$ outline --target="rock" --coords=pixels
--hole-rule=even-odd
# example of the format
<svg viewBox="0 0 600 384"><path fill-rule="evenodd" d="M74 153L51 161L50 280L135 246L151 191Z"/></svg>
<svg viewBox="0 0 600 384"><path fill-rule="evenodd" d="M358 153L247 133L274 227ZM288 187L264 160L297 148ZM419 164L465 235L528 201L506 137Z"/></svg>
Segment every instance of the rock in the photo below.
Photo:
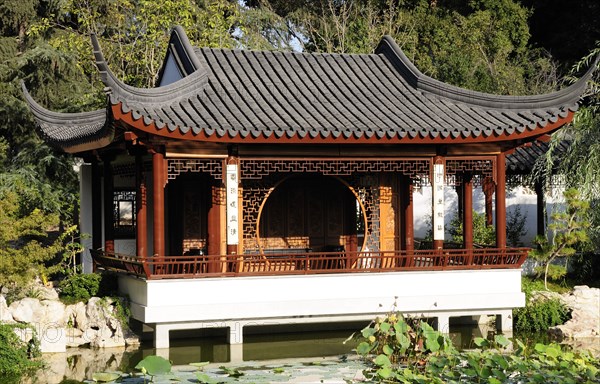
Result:
<svg viewBox="0 0 600 384"><path fill-rule="evenodd" d="M91 341L91 346L102 348L125 347L125 339L122 330L120 326L115 331L107 326L100 328L97 334L96 339Z"/></svg>
<svg viewBox="0 0 600 384"><path fill-rule="evenodd" d="M28 328L14 328L13 330L15 333L23 343L29 343L33 338L34 332L32 328L26 327Z"/></svg>
<svg viewBox="0 0 600 384"><path fill-rule="evenodd" d="M42 316L39 320L42 324L57 324L64 327L66 325L65 312L65 305L59 301L45 300L41 302L43 311Z"/></svg>
<svg viewBox="0 0 600 384"><path fill-rule="evenodd" d="M44 353L53 353L66 352L67 336L65 328L57 326L55 327L50 326L46 326L38 333L38 337L40 341L40 350Z"/></svg>
<svg viewBox="0 0 600 384"><path fill-rule="evenodd" d="M138 346L141 344L140 337L134 333L129 329L125 329L123 333L124 338L126 347L127 346Z"/></svg>
<svg viewBox="0 0 600 384"><path fill-rule="evenodd" d="M89 344L90 341L84 338L84 333L80 329L74 328L67 328L66 331L67 336L66 341L66 347L79 347L84 345Z"/></svg>
<svg viewBox="0 0 600 384"><path fill-rule="evenodd" d="M586 286L576 286L571 294L562 295L562 299L566 306L572 310L572 318L564 324L549 329L549 333L560 340L567 339L596 338L600 338L600 289L596 288L590 288Z"/></svg>
<svg viewBox="0 0 600 384"><path fill-rule="evenodd" d="M112 318L112 301L107 299L103 299L96 297L91 297L86 306L86 315L88 322L88 327L99 328L106 324L108 318Z"/></svg>
<svg viewBox="0 0 600 384"><path fill-rule="evenodd" d="M41 345L42 352L47 353L65 352L66 347L86 345L93 347L104 348L123 347L127 345L139 345L139 338L128 330L124 330L119 321L114 315L114 303L111 299L91 298L87 304L79 303L67 306L56 300L42 300L31 298L26 298L13 303L8 308L3 297L0 301L0 308L3 319L31 324L36 333ZM22 338L27 339L26 334Z"/></svg>
<svg viewBox="0 0 600 384"><path fill-rule="evenodd" d="M82 331L89 327L89 321L86 312L86 304L82 302L78 302L78 303L66 306L65 311L65 319L67 326L71 327L76 328Z"/></svg>
<svg viewBox="0 0 600 384"><path fill-rule="evenodd" d="M47 287L43 285L41 285L36 287L37 292L38 290L39 299L42 300L53 300L55 301L59 300L59 295L57 291L52 287Z"/></svg>
<svg viewBox="0 0 600 384"><path fill-rule="evenodd" d="M0 323L13 323L15 322L7 304L4 296L0 294Z"/></svg>
<svg viewBox="0 0 600 384"><path fill-rule="evenodd" d="M96 329L90 328L86 328L88 329L84 330L81 337L84 342L84 344L90 344L97 338L98 330Z"/></svg>
<svg viewBox="0 0 600 384"><path fill-rule="evenodd" d="M33 298L25 298L14 302L8 307L15 321L27 323L33 323L37 321L40 317L43 311L42 305L39 299Z"/></svg>

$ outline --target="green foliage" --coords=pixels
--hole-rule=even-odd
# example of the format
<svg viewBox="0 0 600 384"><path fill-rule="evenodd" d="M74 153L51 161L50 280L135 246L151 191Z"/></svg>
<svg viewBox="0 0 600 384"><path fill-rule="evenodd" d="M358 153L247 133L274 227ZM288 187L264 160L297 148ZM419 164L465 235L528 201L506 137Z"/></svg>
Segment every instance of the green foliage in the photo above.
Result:
<svg viewBox="0 0 600 384"><path fill-rule="evenodd" d="M526 276L522 276L521 283L521 289L526 296L527 302L532 295L535 291L541 291L545 290L544 281L539 279ZM556 292L563 293L562 291L558 290L556 286L551 286L551 290ZM568 292L568 289L564 290Z"/></svg>
<svg viewBox="0 0 600 384"><path fill-rule="evenodd" d="M506 230L508 243L512 246L522 246L521 238L526 234L525 225L527 216L521 213L521 209L517 206L507 212L507 223ZM493 225L487 226L485 213L480 213L473 210L473 238L474 244L483 245L494 245L496 241L495 227ZM463 243L463 224L462 219L456 212L450 222L448 230L453 242L458 243Z"/></svg>
<svg viewBox="0 0 600 384"><path fill-rule="evenodd" d="M507 211L506 235L508 244L513 247L518 247L523 246L522 239L527 233L525 226L527 218L527 215L522 213L521 209L519 205L514 205L511 209Z"/></svg>
<svg viewBox="0 0 600 384"><path fill-rule="evenodd" d="M517 332L528 333L534 333L539 334L547 332L549 328L557 325L564 324L570 317L570 313L567 307L558 299L549 299L539 296L528 300L525 307L513 309L514 323L514 327Z"/></svg>
<svg viewBox="0 0 600 384"><path fill-rule="evenodd" d="M15 333L14 328L23 328L25 327L13 324L0 324L0 377L2 377L4 383L18 383L23 375L28 374L41 367L41 362L32 359L39 356L39 349L35 344L29 345L21 341Z"/></svg>
<svg viewBox="0 0 600 384"><path fill-rule="evenodd" d="M564 181L569 188L577 188L581 193L582 198L591 203L589 236L593 245L592 249L600 249L600 210L597 206L600 202L600 73L599 69L600 63L596 63L596 70L589 82L587 90L581 99L581 106L574 117L573 123L566 126L552 136L551 149L543 159L536 165L537 177L550 182L552 173L557 172L565 176ZM600 53L600 44L596 41L596 47L572 67L570 81L574 81L593 64L595 59ZM570 143L568 150L564 153L556 154L554 150L563 140Z"/></svg>
<svg viewBox="0 0 600 384"><path fill-rule="evenodd" d="M486 223L485 213L479 213L473 210L473 238L474 244L485 245L493 245L496 241L495 228L493 225L489 226ZM458 214L454 214L449 227L448 231L452 238L452 242L463 243L463 226L462 219Z"/></svg>
<svg viewBox="0 0 600 384"><path fill-rule="evenodd" d="M29 28L29 35L35 37L46 37L50 45L60 51L77 58L79 66L88 77L92 79L97 90L103 90L97 72L89 58L90 49L89 34L94 32L101 41L102 47L106 57L117 76L129 84L141 87L154 87L163 61L172 28L177 25L182 26L193 44L201 47L222 48L274 48L262 34L262 29L256 29L264 23L272 27L274 23L268 12L249 11L237 2L222 0L203 2L188 0L157 1L149 0L127 0L109 4L105 1L95 0L84 3L72 0L60 3L60 8L54 13L41 18ZM95 95L100 101L101 94L97 91Z"/></svg>
<svg viewBox="0 0 600 384"><path fill-rule="evenodd" d="M213 378L207 374L201 371L196 371L195 374L197 379L199 383L204 384L218 384L223 382L219 380L214 378Z"/></svg>
<svg viewBox="0 0 600 384"><path fill-rule="evenodd" d="M551 263L558 257L568 257L573 256L576 252L576 247L589 241L587 233L589 222L587 218L587 214L589 207L589 202L582 200L579 193L576 189L571 188L564 192L565 206L565 210L556 212L552 216L553 223L549 225L549 230L553 232L552 242L549 241L547 237L537 236L536 241L538 248L530 252L530 256L534 259L542 262L545 268L545 281L547 290L547 283L548 273Z"/></svg>
<svg viewBox="0 0 600 384"><path fill-rule="evenodd" d="M49 271L46 265L47 262L53 259L62 247L61 239L53 241L49 239L47 231L58 224L58 215L46 213L36 208L24 214L24 210L22 197L14 193L0 191L0 286L17 287L24 287L37 276L47 275Z"/></svg>
<svg viewBox="0 0 600 384"><path fill-rule="evenodd" d="M112 382L120 378L121 377L121 373L105 372L94 372L92 376L92 380L95 382L101 382L103 383Z"/></svg>
<svg viewBox="0 0 600 384"><path fill-rule="evenodd" d="M389 378L393 371L400 363L407 364L414 364L424 360L428 355L446 352L452 352L454 349L449 339L439 332L434 330L431 326L424 321L415 319L406 320L400 312L393 312L382 318L378 318L362 330L356 350L358 354L364 357L373 356L372 360L377 368L377 375L385 379Z"/></svg>
<svg viewBox="0 0 600 384"><path fill-rule="evenodd" d="M61 299L66 302L76 302L80 301L87 302L91 297L98 296L100 289L100 285L102 278L102 274L91 273L93 274L77 274L69 275L59 283L60 293Z"/></svg>
<svg viewBox="0 0 600 384"><path fill-rule="evenodd" d="M477 0L465 2L432 2L428 0L415 0L402 2L367 0L344 1L326 0L319 2L295 2L283 5L276 1L275 10L291 21L288 25L292 35L300 38L306 51L345 53L372 53L383 35L391 35L421 71L439 80L474 90L504 94L544 93L556 87L554 66L545 53L528 47L530 35L527 21L532 12L515 0Z"/></svg>
<svg viewBox="0 0 600 384"><path fill-rule="evenodd" d="M365 377L372 382L403 383L484 383L496 384L505 383L588 383L597 382L600 371L600 362L587 354L578 354L563 350L556 344L547 345L538 344L531 350L518 340L514 341L512 353L507 353L504 349L512 344L504 335L495 335L493 339L476 338L474 342L480 349L459 352L452 348L446 348L419 354L417 360L412 361L399 359L395 352L403 349L401 340L389 337L388 332L395 327L384 326L384 330L369 326L363 330L363 340L357 349L358 354L369 359L373 365L364 371ZM374 324L388 324L390 315L386 319L374 322ZM422 345L416 344L411 348L426 348L427 340ZM441 335L431 335L432 339L446 338ZM388 343L378 344L378 339ZM394 334L406 334L402 332Z"/></svg>
<svg viewBox="0 0 600 384"><path fill-rule="evenodd" d="M218 367L226 374L230 377L234 378L238 378L245 375L245 374L238 369L233 367L222 366Z"/></svg>
<svg viewBox="0 0 600 384"><path fill-rule="evenodd" d="M154 355L151 355L146 357L138 363L135 367L135 369L140 370L144 375L155 376L169 374L172 366L170 361L162 357Z"/></svg>
<svg viewBox="0 0 600 384"><path fill-rule="evenodd" d="M546 267L544 266L539 266L535 267L534 271L538 277L544 276L547 269L547 278L553 281L558 281L562 279L566 276L567 272L567 268L563 266L554 264L551 264Z"/></svg>
<svg viewBox="0 0 600 384"><path fill-rule="evenodd" d="M129 321L131 317L131 313L129 303L129 299L124 297L111 297L114 307L113 312L115 316L119 321L124 328L129 327Z"/></svg>

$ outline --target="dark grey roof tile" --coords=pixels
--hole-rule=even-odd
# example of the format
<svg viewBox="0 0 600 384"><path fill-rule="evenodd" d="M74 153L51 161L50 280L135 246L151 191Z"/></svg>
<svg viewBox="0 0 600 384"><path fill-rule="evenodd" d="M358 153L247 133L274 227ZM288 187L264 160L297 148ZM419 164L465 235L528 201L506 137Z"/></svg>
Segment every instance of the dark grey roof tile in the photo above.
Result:
<svg viewBox="0 0 600 384"><path fill-rule="evenodd" d="M182 29L177 27L170 43L183 45L177 52L193 55L187 68L193 71L182 79L165 86L149 89L131 87L119 81L109 69L95 37L93 41L95 59L112 105L120 105L122 113L130 113L135 120L143 119L145 125L155 124L157 129L177 130L220 137L298 137L367 138L377 140L383 138L446 138L450 140L473 137L484 138L517 132L524 133L568 117L569 113L577 110L579 99L593 70L590 70L574 85L547 95L525 96L500 96L470 91L442 83L423 74L410 62L390 37L383 37L376 54L361 55L292 53L192 48ZM62 134L76 141L79 121L85 122L85 117L79 115L73 118Z"/></svg>
<svg viewBox="0 0 600 384"><path fill-rule="evenodd" d="M103 109L90 112L76 113L63 113L50 111L40 105L32 98L23 82L21 82L21 87L28 105L41 134L49 144L60 148L68 152L80 152L103 147L109 144L112 140L114 136L114 128L110 120L107 109Z"/></svg>

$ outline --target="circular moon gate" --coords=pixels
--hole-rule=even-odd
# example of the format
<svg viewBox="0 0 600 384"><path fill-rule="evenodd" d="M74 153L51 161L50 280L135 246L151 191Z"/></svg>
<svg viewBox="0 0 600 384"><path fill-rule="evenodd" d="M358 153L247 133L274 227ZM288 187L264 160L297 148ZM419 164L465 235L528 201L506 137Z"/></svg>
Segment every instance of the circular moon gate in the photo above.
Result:
<svg viewBox="0 0 600 384"><path fill-rule="evenodd" d="M282 180L273 187L263 201L258 215L257 226L258 243L261 250L281 250L298 248L316 251L358 251L363 247L367 216L364 208L353 189L341 179L332 176L312 175L290 176Z"/></svg>

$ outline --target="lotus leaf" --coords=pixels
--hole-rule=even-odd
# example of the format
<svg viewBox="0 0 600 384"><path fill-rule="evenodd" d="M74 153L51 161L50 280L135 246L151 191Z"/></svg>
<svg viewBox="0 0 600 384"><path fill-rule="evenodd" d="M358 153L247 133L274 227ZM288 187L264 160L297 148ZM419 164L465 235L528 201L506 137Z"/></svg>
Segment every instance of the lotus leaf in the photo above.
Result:
<svg viewBox="0 0 600 384"><path fill-rule="evenodd" d="M171 372L171 368L172 366L170 362L162 357L153 355L150 355L145 358L136 365L135 368L151 376L154 376L164 374Z"/></svg>

